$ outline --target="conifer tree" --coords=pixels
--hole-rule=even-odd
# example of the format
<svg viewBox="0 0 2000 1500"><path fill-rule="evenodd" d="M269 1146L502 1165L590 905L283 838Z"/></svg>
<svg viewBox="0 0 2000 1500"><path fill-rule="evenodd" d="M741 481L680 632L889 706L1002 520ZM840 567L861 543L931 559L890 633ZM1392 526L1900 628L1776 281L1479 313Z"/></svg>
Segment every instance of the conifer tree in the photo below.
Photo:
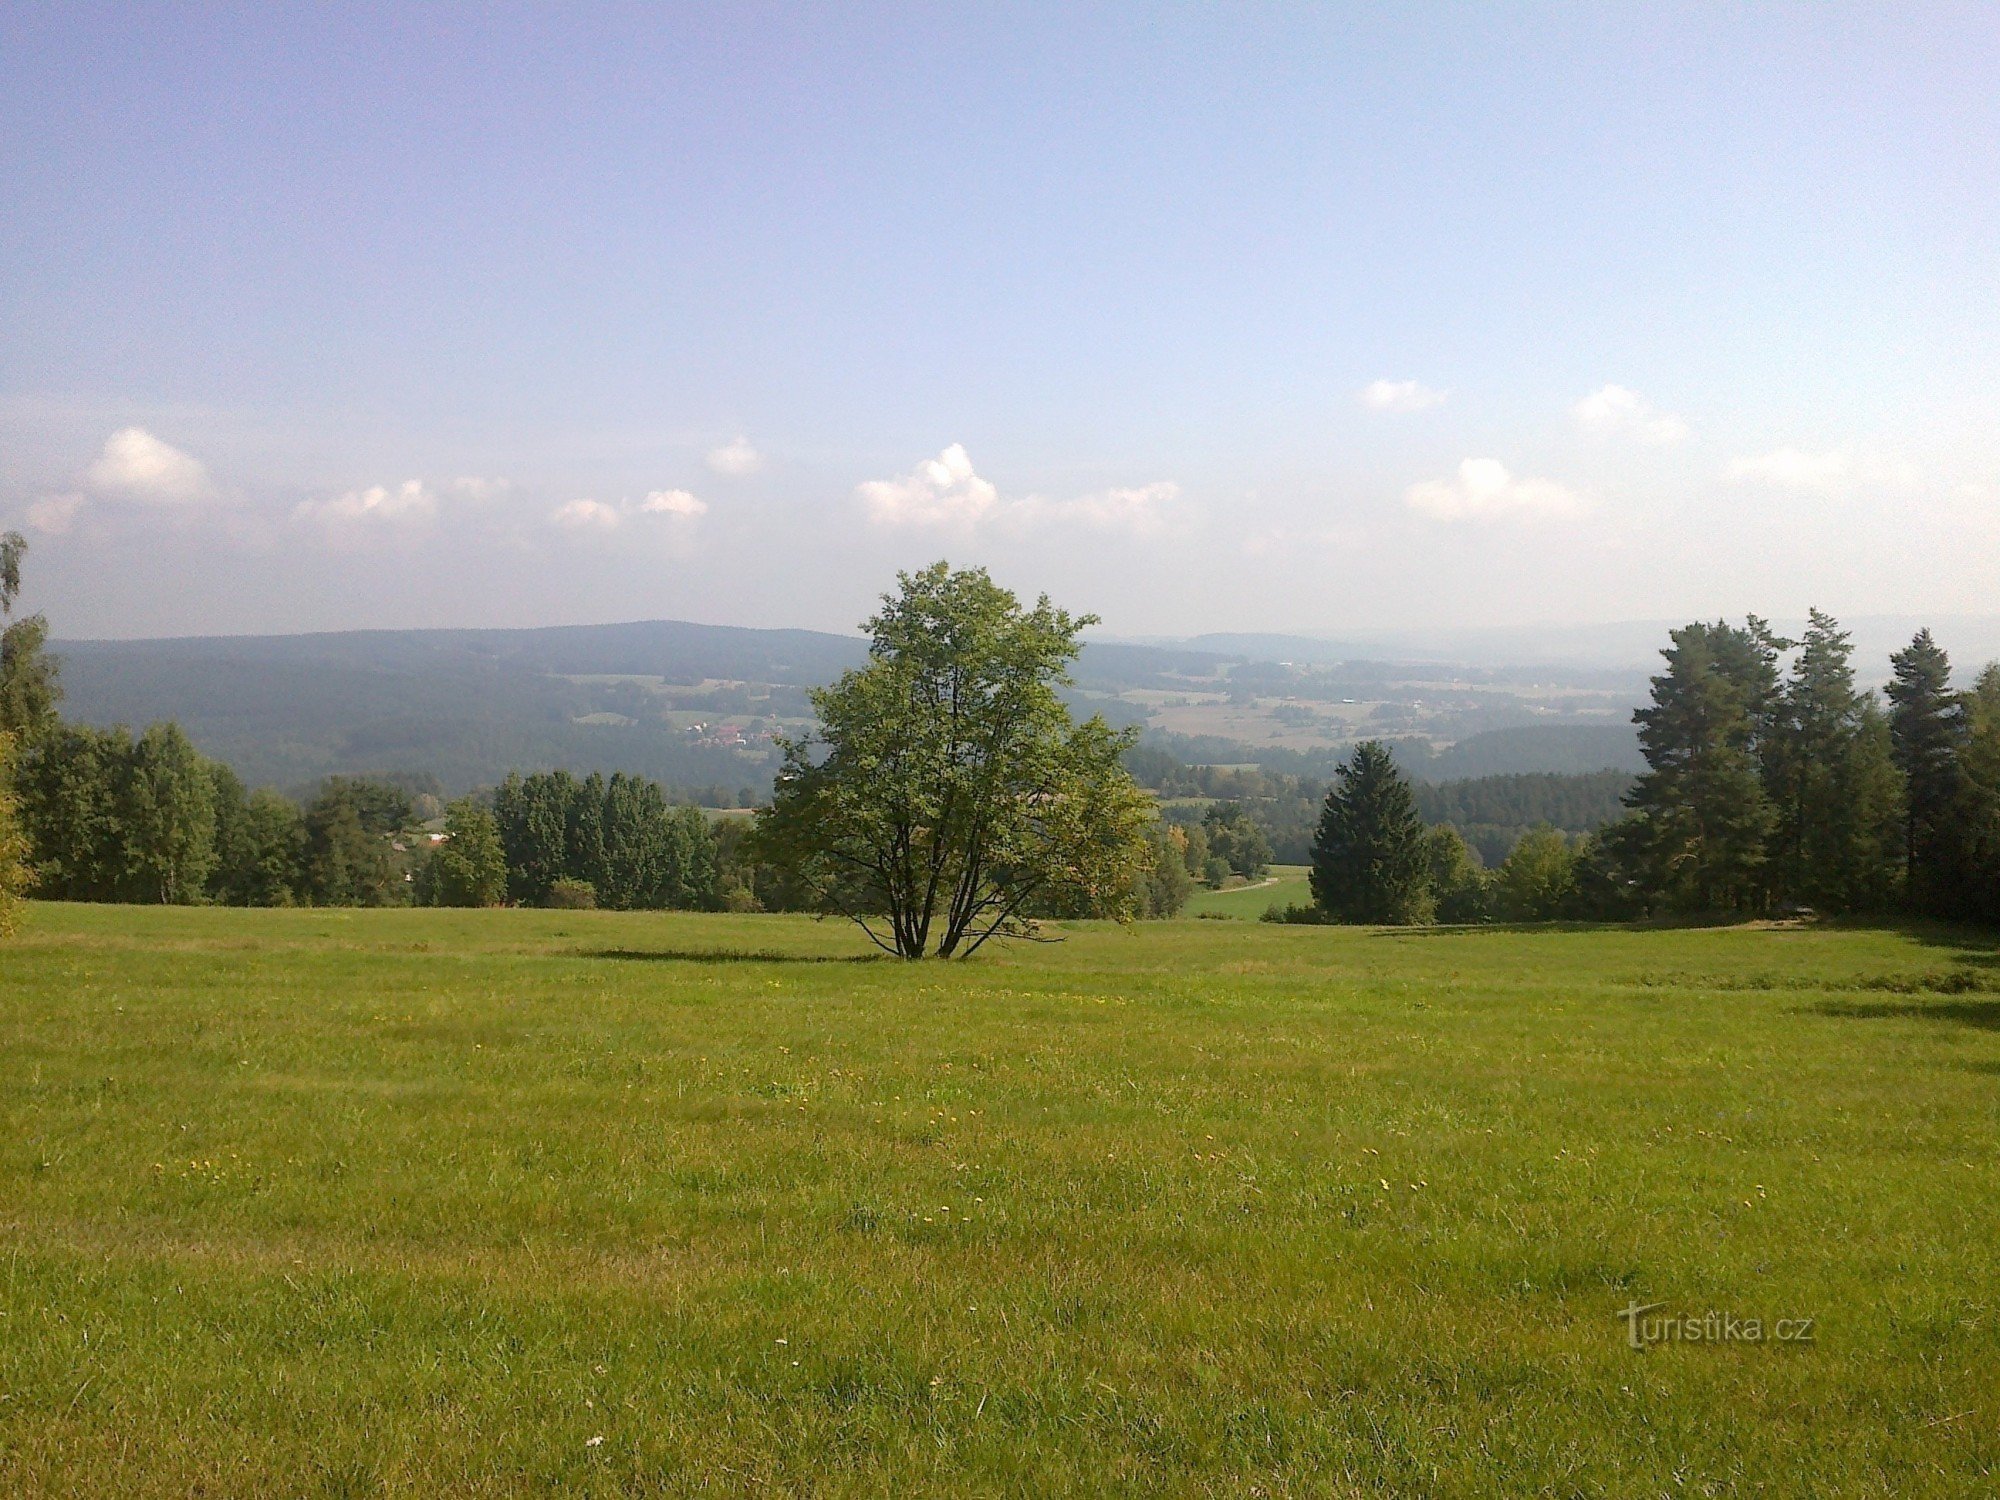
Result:
<svg viewBox="0 0 2000 1500"><path fill-rule="evenodd" d="M1774 722L1776 641L1754 616L1743 631L1721 622L1692 624L1671 632L1666 672L1652 679L1652 704L1634 714L1647 767L1626 800L1640 818L1630 838L1641 850L1643 884L1656 896L1680 911L1755 912L1769 900L1765 845L1775 818L1760 772L1760 757L1776 754Z"/></svg>
<svg viewBox="0 0 2000 1500"><path fill-rule="evenodd" d="M1988 924L2000 924L2000 663L1988 664L1965 699L1967 737L1962 759L1959 829L1963 844L1965 887L1959 909L1963 915Z"/></svg>
<svg viewBox="0 0 2000 1500"><path fill-rule="evenodd" d="M1339 922L1404 925L1428 923L1434 915L1425 828L1409 786L1384 743L1369 740L1358 745L1348 760L1336 768L1334 784L1327 794L1313 846L1310 885L1316 903L1326 917Z"/></svg>
<svg viewBox="0 0 2000 1500"><path fill-rule="evenodd" d="M1949 688L1950 662L1927 628L1916 635L1909 646L1891 657L1889 732L1895 760L1905 779L1904 860L1910 897L1920 908L1947 914L1955 904L1953 890L1962 850L1956 821L1962 797L1960 754L1966 729L1963 701Z"/></svg>
<svg viewBox="0 0 2000 1500"><path fill-rule="evenodd" d="M1768 784L1777 812L1772 861L1777 884L1790 898L1824 911L1882 910L1892 901L1900 869L1901 779L1890 757L1887 724L1872 697L1855 688L1850 638L1831 617L1815 609L1782 696L1782 733L1767 760Z"/></svg>

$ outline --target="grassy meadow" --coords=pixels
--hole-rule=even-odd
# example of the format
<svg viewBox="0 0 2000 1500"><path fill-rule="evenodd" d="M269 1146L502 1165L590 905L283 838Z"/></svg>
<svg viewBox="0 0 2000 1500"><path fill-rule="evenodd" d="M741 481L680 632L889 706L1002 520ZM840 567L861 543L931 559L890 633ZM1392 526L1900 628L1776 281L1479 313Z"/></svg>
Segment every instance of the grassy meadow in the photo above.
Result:
<svg viewBox="0 0 2000 1500"><path fill-rule="evenodd" d="M1198 921L1097 928L952 966L874 960L850 931L797 918L596 913L113 909L41 905L0 955L0 1495L232 1496L585 1494L1968 1495L2000 1489L2000 969L1993 946L1950 933L1811 929L1368 931ZM1811 1341L1628 1344L1620 1308L1656 1303L1672 1314L1813 1320Z"/></svg>
<svg viewBox="0 0 2000 1500"><path fill-rule="evenodd" d="M1271 906L1310 905L1312 900L1309 884L1309 867L1302 865L1275 865L1265 880L1213 890L1198 887L1189 898L1184 914L1193 917L1259 919Z"/></svg>

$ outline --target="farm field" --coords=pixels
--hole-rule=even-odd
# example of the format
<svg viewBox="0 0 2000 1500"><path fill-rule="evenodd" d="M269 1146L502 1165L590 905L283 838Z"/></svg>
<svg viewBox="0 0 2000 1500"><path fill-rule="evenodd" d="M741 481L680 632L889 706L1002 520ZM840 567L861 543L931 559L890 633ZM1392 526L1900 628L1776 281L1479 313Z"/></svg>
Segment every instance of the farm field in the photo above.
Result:
<svg viewBox="0 0 2000 1500"><path fill-rule="evenodd" d="M2000 967L1993 943L1944 930L1340 930L1226 921L1091 927L954 966L872 959L851 931L799 918L589 912L243 911L39 906L0 956L0 1492L10 1496L905 1494L1493 1495L1975 1494L2000 1486ZM1629 1346L1621 1308L1759 1321L1765 1338ZM1812 1320L1809 1339L1775 1340L1775 1320Z"/></svg>
<svg viewBox="0 0 2000 1500"><path fill-rule="evenodd" d="M1211 890L1198 887L1190 897L1184 914L1191 917L1227 917L1257 920L1273 905L1310 904L1309 867L1302 865L1272 865L1268 880L1219 890Z"/></svg>

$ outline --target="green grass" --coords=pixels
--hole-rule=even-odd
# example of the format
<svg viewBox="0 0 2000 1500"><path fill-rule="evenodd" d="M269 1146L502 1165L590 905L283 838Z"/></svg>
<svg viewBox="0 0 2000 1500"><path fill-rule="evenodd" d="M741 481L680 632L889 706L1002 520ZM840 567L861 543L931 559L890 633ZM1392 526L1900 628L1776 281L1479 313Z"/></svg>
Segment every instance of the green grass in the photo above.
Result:
<svg viewBox="0 0 2000 1500"><path fill-rule="evenodd" d="M1257 920L1273 905L1309 904L1311 899L1308 884L1309 866L1276 865L1271 867L1269 882L1216 890L1197 888L1184 909L1184 914L1191 917L1226 917Z"/></svg>
<svg viewBox="0 0 2000 1500"><path fill-rule="evenodd" d="M800 919L579 913L257 912L38 907L0 959L0 1492L10 1496L905 1494L1975 1495L2000 1483L2000 971L1993 946L1943 933L1759 929L1379 932L1200 921L1096 929L954 967L864 961L854 936ZM1626 1347L1617 1309L1637 1300L1681 1313L1816 1319L1814 1343Z"/></svg>

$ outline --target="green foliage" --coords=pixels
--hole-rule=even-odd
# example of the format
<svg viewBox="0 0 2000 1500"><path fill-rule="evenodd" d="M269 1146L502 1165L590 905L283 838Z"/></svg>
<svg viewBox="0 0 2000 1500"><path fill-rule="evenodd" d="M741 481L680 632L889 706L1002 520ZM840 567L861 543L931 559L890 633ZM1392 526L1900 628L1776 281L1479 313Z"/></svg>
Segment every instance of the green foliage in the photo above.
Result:
<svg viewBox="0 0 2000 1500"><path fill-rule="evenodd" d="M1673 909L1691 912L1758 912L1768 903L1766 844L1776 819L1763 779L1765 759L1773 752L1772 716L1779 698L1775 662L1778 644L1754 616L1740 630L1724 623L1692 624L1671 632L1667 672L1652 679L1652 704L1634 713L1648 766L1626 799L1640 817L1646 887Z"/></svg>
<svg viewBox="0 0 2000 1500"><path fill-rule="evenodd" d="M1146 830L1147 856L1139 871L1132 903L1133 914L1138 917L1156 919L1177 916L1185 906L1194 888L1194 880L1187 867L1187 833L1182 829L1156 821Z"/></svg>
<svg viewBox="0 0 2000 1500"><path fill-rule="evenodd" d="M62 693L55 660L45 651L48 632L46 620L40 614L12 621L13 607L21 589L23 560L28 544L18 532L0 533L0 621L8 621L0 632L0 732L26 736L50 725Z"/></svg>
<svg viewBox="0 0 2000 1500"><path fill-rule="evenodd" d="M507 866L494 815L469 797L451 803L445 811L445 841L433 849L420 878L420 897L425 905L474 908L500 906L507 895Z"/></svg>
<svg viewBox="0 0 2000 1500"><path fill-rule="evenodd" d="M1498 915L1512 921L1549 921L1572 914L1578 888L1578 850L1560 831L1544 827L1526 833L1493 876L1494 902Z"/></svg>
<svg viewBox="0 0 2000 1500"><path fill-rule="evenodd" d="M1987 666L1964 701L1968 732L1961 760L1959 839L1962 858L1962 887L1955 905L1960 914L1990 925L2000 925L2000 663Z"/></svg>
<svg viewBox="0 0 2000 1500"><path fill-rule="evenodd" d="M1313 850L1311 889L1318 908L1330 919L1342 922L1405 925L1429 922L1434 914L1425 830L1409 788L1386 746L1376 740L1358 744L1349 760L1336 769L1334 786L1327 795Z"/></svg>
<svg viewBox="0 0 2000 1500"><path fill-rule="evenodd" d="M1073 617L1042 598L1031 611L979 569L954 572L942 561L919 573L899 575L900 589L867 624L870 662L812 697L821 724L814 735L787 743L774 801L758 814L757 856L794 873L825 907L856 921L878 946L905 957L969 955L994 936L1030 936L1036 910L1129 915L1152 809L1119 760L1133 739L1096 718L1074 725L1059 691L1079 650L1078 635L1095 617Z"/></svg>
<svg viewBox="0 0 2000 1500"><path fill-rule="evenodd" d="M595 888L589 882L569 877L558 877L551 885L543 904L554 910L586 910L595 909L597 905Z"/></svg>
<svg viewBox="0 0 2000 1500"><path fill-rule="evenodd" d="M1901 872L1902 785L1892 758L1888 726L1872 697L1855 689L1849 638L1830 617L1815 609L1783 693L1781 734L1766 762L1776 817L1771 843L1774 880L1787 898L1827 912L1884 911L1892 904Z"/></svg>
<svg viewBox="0 0 2000 1500"><path fill-rule="evenodd" d="M237 803L218 799L218 880L211 884L214 896L225 904L245 906L289 906L297 900L304 881L306 830L302 810L288 798L267 789L259 789Z"/></svg>
<svg viewBox="0 0 2000 1500"><path fill-rule="evenodd" d="M1496 775L1467 780L1414 783L1412 788L1420 815L1429 823L1449 823L1456 827L1488 866L1498 866L1526 831L1543 824L1571 834L1588 834L1624 815L1623 798L1633 785L1633 774L1620 769L1584 773L1541 773Z"/></svg>
<svg viewBox="0 0 2000 1500"><path fill-rule="evenodd" d="M392 785L353 778L331 777L304 811L303 893L313 905L376 906L405 904L408 899L406 872L392 847L393 837L409 818L409 797Z"/></svg>
<svg viewBox="0 0 2000 1500"><path fill-rule="evenodd" d="M127 874L135 900L182 905L201 899L216 861L215 781L210 767L176 724L151 725L133 745L122 812Z"/></svg>
<svg viewBox="0 0 2000 1500"><path fill-rule="evenodd" d="M595 774L579 779L564 771L509 777L495 792L494 809L511 898L526 905L547 905L558 880L590 884L597 905L614 909L700 908L718 903L718 876L714 838L700 809L669 804L658 783L618 773L607 780Z"/></svg>
<svg viewBox="0 0 2000 1500"><path fill-rule="evenodd" d="M16 779L23 825L32 852L35 894L49 899L109 902L136 899L128 882L125 806L133 749L130 734L122 728L105 730L60 723L43 729L22 745Z"/></svg>
<svg viewBox="0 0 2000 1500"><path fill-rule="evenodd" d="M30 883L29 846L23 830L13 783L15 744L13 735L0 730L0 938L10 935L17 927L19 900Z"/></svg>
<svg viewBox="0 0 2000 1500"><path fill-rule="evenodd" d="M1952 887L1963 873L1959 815L1962 792L1959 756L1966 736L1965 704L1950 688L1950 661L1927 629L1919 632L1908 647L1891 657L1889 730L1894 760L1905 781L1904 846L1906 873L1913 897L1925 909L1950 909L1955 904Z"/></svg>
<svg viewBox="0 0 2000 1500"><path fill-rule="evenodd" d="M1220 859L1230 872L1249 880L1260 880L1267 874L1273 850L1264 829L1236 802L1219 802L1205 810L1201 825L1206 840L1209 858Z"/></svg>
<svg viewBox="0 0 2000 1500"><path fill-rule="evenodd" d="M1492 899L1491 882L1470 845L1455 827L1442 823L1427 829L1424 838L1426 873L1437 920L1448 923L1478 922L1491 915Z"/></svg>

